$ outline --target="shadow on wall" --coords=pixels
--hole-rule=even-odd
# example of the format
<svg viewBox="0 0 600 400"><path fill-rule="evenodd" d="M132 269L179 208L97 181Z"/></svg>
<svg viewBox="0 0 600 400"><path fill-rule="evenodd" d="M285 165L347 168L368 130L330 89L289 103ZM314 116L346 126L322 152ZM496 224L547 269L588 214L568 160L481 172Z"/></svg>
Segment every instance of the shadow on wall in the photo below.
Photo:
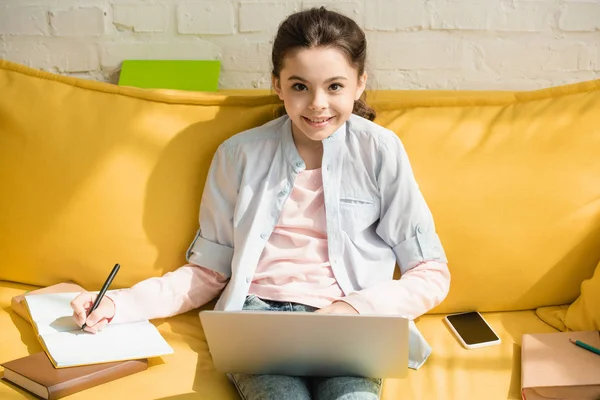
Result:
<svg viewBox="0 0 600 400"><path fill-rule="evenodd" d="M143 279L175 269L185 261L185 253L198 227L198 210L206 173L216 148L226 138L272 119L279 102L274 96L214 97L191 93L189 97L172 93L158 97L152 92L51 75L0 61L0 85L5 96L0 96L0 173L3 194L0 198L0 248L4 256L0 264L0 279L42 286L72 280L89 290L99 289L106 277L106 268L117 260L125 267L115 279L113 288L130 286Z"/></svg>
<svg viewBox="0 0 600 400"><path fill-rule="evenodd" d="M147 181L143 215L143 225L148 238L157 250L157 256L154 269L165 273L177 267L169 260L180 259L183 266L187 249L194 238L199 225L199 209L202 193L212 159L217 148L223 141L239 132L264 124L273 118L273 110L278 106L271 104L250 108L228 105L227 99L220 107L214 107L216 112L213 118L193 124L176 134L163 149ZM182 237L186 238L182 243Z"/></svg>

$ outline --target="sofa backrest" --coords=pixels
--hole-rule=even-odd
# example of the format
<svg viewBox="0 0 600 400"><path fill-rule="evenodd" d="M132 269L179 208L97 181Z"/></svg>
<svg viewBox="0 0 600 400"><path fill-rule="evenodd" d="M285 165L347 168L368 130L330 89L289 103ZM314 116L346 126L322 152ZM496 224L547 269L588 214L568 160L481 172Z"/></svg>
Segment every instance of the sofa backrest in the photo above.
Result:
<svg viewBox="0 0 600 400"><path fill-rule="evenodd" d="M122 265L113 287L128 287L143 279L161 275L185 263L185 252L198 226L198 206L211 158L219 143L234 134L272 119L280 103L276 96L261 92L255 95L223 93L211 94L170 91L151 91L63 77L0 60L0 279L44 286L71 279L90 290L98 290L114 262ZM591 275L600 255L600 80L534 92L450 92L382 91L369 93L369 103L379 112L377 122L395 131L404 143L422 191L434 215L438 232L448 255L452 278L451 295L433 312L448 312L475 309L483 311L530 309L538 306L568 303L578 296L580 282Z"/></svg>
<svg viewBox="0 0 600 400"><path fill-rule="evenodd" d="M439 234L446 250L452 275L451 292L445 302L433 311L440 312L475 309L485 311L531 309L539 306L570 303L579 295L581 280L591 276L600 257L600 80L532 92L508 93L513 99L480 93L478 98L428 98L406 104L401 101L388 103L379 114L379 122L397 133L405 145L417 179L434 216Z"/></svg>

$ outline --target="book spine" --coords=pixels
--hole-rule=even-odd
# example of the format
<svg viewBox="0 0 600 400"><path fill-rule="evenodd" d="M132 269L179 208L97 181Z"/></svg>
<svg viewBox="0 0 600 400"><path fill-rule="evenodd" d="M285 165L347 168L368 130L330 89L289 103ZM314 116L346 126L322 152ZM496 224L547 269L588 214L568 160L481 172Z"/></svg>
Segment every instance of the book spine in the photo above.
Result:
<svg viewBox="0 0 600 400"><path fill-rule="evenodd" d="M82 377L71 381L62 383L48 388L49 395L48 400L54 400L76 393L80 391L112 381L144 370L148 368L147 360L131 360L115 366L109 369L105 369Z"/></svg>

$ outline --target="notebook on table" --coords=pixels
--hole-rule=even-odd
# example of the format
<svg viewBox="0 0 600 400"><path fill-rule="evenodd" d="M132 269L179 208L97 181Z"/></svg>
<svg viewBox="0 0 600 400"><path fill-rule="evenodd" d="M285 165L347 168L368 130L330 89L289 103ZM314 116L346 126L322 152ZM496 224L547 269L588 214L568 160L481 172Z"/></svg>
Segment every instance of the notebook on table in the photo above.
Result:
<svg viewBox="0 0 600 400"><path fill-rule="evenodd" d="M44 399L52 400L61 398L98 385L142 371L148 368L148 363L146 359L125 361L58 369L54 368L45 352L40 352L25 357L1 364L4 368L4 374L3 379L12 383Z"/></svg>
<svg viewBox="0 0 600 400"><path fill-rule="evenodd" d="M600 333L596 331L579 331L575 332L566 332L531 334L524 334L522 340L522 396L523 400L562 399L595 400L600 399L600 356L592 352L577 346L569 341L569 339L582 341L595 347L600 347Z"/></svg>
<svg viewBox="0 0 600 400"><path fill-rule="evenodd" d="M82 330L74 321L70 303L79 293L52 293L46 294L26 295L24 302L34 329L41 344L53 365L58 368L126 360L148 358L170 354L174 351L164 339L153 324L146 320L132 323L114 324L109 324L100 332L93 334Z"/></svg>

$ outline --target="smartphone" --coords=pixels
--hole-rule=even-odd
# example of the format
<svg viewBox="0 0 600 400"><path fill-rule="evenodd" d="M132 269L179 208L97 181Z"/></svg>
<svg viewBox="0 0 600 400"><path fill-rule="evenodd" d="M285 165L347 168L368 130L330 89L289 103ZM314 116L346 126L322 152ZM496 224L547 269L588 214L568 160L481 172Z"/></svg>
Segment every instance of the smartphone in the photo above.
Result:
<svg viewBox="0 0 600 400"><path fill-rule="evenodd" d="M446 322L457 338L465 348L469 349L493 345L500 343L500 338L477 311L460 313L449 315L444 318Z"/></svg>

